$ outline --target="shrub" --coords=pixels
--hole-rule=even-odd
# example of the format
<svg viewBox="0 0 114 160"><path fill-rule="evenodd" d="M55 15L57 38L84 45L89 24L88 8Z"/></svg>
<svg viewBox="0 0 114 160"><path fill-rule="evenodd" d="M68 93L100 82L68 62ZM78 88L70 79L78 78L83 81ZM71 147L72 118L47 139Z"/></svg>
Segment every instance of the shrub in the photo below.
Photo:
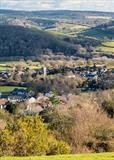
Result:
<svg viewBox="0 0 114 160"><path fill-rule="evenodd" d="M6 128L0 132L0 153L1 155L16 156L22 156L41 155L45 155L49 153L52 154L69 153L70 149L69 151L68 145L67 145L63 142L58 142L54 135L50 133L46 126L38 116L34 117L26 116L27 117L15 118L13 122L13 123L8 124ZM66 149L65 147L62 151L62 145L66 146ZM51 142L50 140L51 137ZM53 145L54 142L54 147Z"/></svg>
<svg viewBox="0 0 114 160"><path fill-rule="evenodd" d="M59 104L60 102L59 98L54 94L51 98L50 96L50 99L51 103L55 106Z"/></svg>
<svg viewBox="0 0 114 160"><path fill-rule="evenodd" d="M7 102L6 107L6 109L9 113L13 114L17 114L18 113L18 109L17 105L9 102Z"/></svg>
<svg viewBox="0 0 114 160"><path fill-rule="evenodd" d="M111 101L104 101L102 104L102 109L103 107L104 111L106 111L109 117L112 118L114 117L114 103Z"/></svg>
<svg viewBox="0 0 114 160"><path fill-rule="evenodd" d="M47 155L51 155L62 154L66 154L70 153L70 149L71 150L68 144L67 143L62 141L63 140L58 141L52 137L50 137L49 140L49 152L48 150Z"/></svg>
<svg viewBox="0 0 114 160"><path fill-rule="evenodd" d="M99 110L96 108L87 108L83 107L79 106L81 107L66 109L68 110L64 113L62 110L56 109L52 110L54 111L47 112L48 115L44 114L43 117L46 118L47 122L49 123L49 127L55 131L58 138L61 140L65 141L71 146L72 150L73 153L91 152L111 151L113 151L114 149L114 134L113 119L109 119L105 113L100 110Z"/></svg>

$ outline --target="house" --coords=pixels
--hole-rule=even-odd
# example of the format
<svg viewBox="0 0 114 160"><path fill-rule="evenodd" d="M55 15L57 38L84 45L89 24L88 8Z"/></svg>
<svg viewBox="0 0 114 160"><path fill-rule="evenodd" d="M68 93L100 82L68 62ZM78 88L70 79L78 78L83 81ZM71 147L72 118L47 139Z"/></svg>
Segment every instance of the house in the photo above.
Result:
<svg viewBox="0 0 114 160"><path fill-rule="evenodd" d="M34 114L38 114L44 110L40 105L36 103L31 103L33 104L28 104L26 109L25 112L27 113Z"/></svg>
<svg viewBox="0 0 114 160"><path fill-rule="evenodd" d="M8 71L4 70L6 71L3 70L1 71L0 72L0 77L6 79L10 77L11 75Z"/></svg>
<svg viewBox="0 0 114 160"><path fill-rule="evenodd" d="M28 93L26 89L20 88L15 88L11 93L11 95L21 95L19 96L23 95L24 96L28 94L26 93Z"/></svg>
<svg viewBox="0 0 114 160"><path fill-rule="evenodd" d="M26 96L20 95L9 95L8 97L8 101L12 102L12 103L25 101L26 100Z"/></svg>
<svg viewBox="0 0 114 160"><path fill-rule="evenodd" d="M26 113L33 114L39 114L42 110L43 112L43 110L42 106L38 103L37 99L36 99L33 97L32 97L26 101L26 105L27 107L25 111Z"/></svg>
<svg viewBox="0 0 114 160"><path fill-rule="evenodd" d="M9 102L5 99L0 99L0 109L4 109L6 107L6 103Z"/></svg>
<svg viewBox="0 0 114 160"><path fill-rule="evenodd" d="M95 72L87 72L86 77L86 78L91 79L97 79L98 77L97 71L93 71Z"/></svg>
<svg viewBox="0 0 114 160"><path fill-rule="evenodd" d="M0 98L8 99L8 101L13 102L18 102L27 101L25 100L32 98L30 97L34 96L34 92L32 91L28 91L27 89L23 88L15 88L14 90L10 92L6 92L0 93Z"/></svg>
<svg viewBox="0 0 114 160"><path fill-rule="evenodd" d="M26 101L28 104L32 104L36 102L36 99L33 97L32 97Z"/></svg>
<svg viewBox="0 0 114 160"><path fill-rule="evenodd" d="M8 98L7 96L8 101L16 103L14 102L21 102L26 100L28 95L28 91L26 89L20 88L16 88L11 92L9 93Z"/></svg>

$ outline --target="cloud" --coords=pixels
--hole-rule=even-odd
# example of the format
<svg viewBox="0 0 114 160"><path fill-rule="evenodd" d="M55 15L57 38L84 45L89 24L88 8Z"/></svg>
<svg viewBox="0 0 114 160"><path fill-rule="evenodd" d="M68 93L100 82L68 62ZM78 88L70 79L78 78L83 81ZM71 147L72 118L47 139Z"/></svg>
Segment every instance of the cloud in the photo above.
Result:
<svg viewBox="0 0 114 160"><path fill-rule="evenodd" d="M114 11L114 0L61 0L59 7L60 8L66 9L70 8L68 9L79 10L91 10L106 11Z"/></svg>
<svg viewBox="0 0 114 160"><path fill-rule="evenodd" d="M63 9L80 10L89 10L106 11L110 11L114 12L114 0L0 0L0 8L12 9L25 10L48 10L59 9Z"/></svg>
<svg viewBox="0 0 114 160"><path fill-rule="evenodd" d="M52 6L53 0L0 0L1 1L0 3L1 7L0 8L12 9L25 10L38 10L45 9L43 10L47 9L50 9Z"/></svg>

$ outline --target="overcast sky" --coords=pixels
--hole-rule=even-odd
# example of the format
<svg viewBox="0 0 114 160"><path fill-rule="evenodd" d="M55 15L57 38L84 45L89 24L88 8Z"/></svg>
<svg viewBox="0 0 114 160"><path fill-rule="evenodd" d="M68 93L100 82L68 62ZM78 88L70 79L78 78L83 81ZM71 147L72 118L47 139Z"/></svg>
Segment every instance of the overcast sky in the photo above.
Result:
<svg viewBox="0 0 114 160"><path fill-rule="evenodd" d="M77 10L88 10L99 11L103 11L114 12L114 0L0 0L0 8L3 9L7 9L24 10L49 10L60 9Z"/></svg>

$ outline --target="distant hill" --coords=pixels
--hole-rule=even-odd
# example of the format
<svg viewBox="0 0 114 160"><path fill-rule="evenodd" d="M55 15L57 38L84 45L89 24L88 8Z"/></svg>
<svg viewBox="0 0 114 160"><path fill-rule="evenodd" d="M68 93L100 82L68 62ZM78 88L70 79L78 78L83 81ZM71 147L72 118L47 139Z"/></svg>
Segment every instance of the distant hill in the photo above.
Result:
<svg viewBox="0 0 114 160"><path fill-rule="evenodd" d="M0 10L0 23L4 22L4 20L3 21L2 17L4 18L4 16L7 24L12 18L15 23L15 17L17 20L21 18L21 19L24 18L25 23L28 23L28 19L30 23L36 23L34 24L39 25L39 23L43 23L43 27L44 26L51 23L51 24L55 24L57 20L62 21L68 21L79 24L84 25L90 25L88 26L98 25L108 21L114 19L114 13L108 12L103 12L85 11L80 11L62 10L58 10L52 11L54 10L44 11L24 11L6 10ZM41 21L40 19L45 19L45 21ZM55 21L55 22L53 21L54 19ZM14 24L13 22L12 24ZM47 20L49 21L46 21Z"/></svg>
<svg viewBox="0 0 114 160"><path fill-rule="evenodd" d="M1 9L0 12L1 15L17 16L26 16L30 17L34 16L33 17L37 16L42 17L46 17L61 18L59 17L64 18L82 18L88 16L108 16L114 18L114 13L112 12L105 12L89 11L75 11L71 10L73 11L69 10L59 10L53 11L55 10L39 11L21 11L9 10L5 10Z"/></svg>
<svg viewBox="0 0 114 160"><path fill-rule="evenodd" d="M111 22L105 23L103 24L89 29L83 32L82 34L85 36L94 37L102 39L108 38L109 39L114 39L114 21L109 21Z"/></svg>
<svg viewBox="0 0 114 160"><path fill-rule="evenodd" d="M114 21L111 19L114 19L114 13L103 12L75 11L64 10L50 11L33 11L35 12L23 11L0 10L0 58L7 57L7 58L11 57L15 58L16 57L22 57L26 58L35 57L35 58L47 53L47 49L51 49L55 55L61 52L66 55L74 55L80 57L86 58L91 54L87 52L92 52L91 47L95 47L101 44L102 39L108 38L109 39L114 39ZM86 26L86 29L83 29L77 32L77 28L80 26ZM70 28L72 24L73 28L73 37L69 35L71 28ZM46 29L50 29L47 31ZM55 32L58 31L58 33Z"/></svg>
<svg viewBox="0 0 114 160"><path fill-rule="evenodd" d="M61 52L65 53L67 55L76 53L76 49L74 49L74 46L69 43L66 42L61 39L46 32L40 30L32 29L25 28L20 26L2 25L0 25L0 57L8 57L12 56L25 57L35 56L37 57L45 52L47 48L52 50L54 53Z"/></svg>

